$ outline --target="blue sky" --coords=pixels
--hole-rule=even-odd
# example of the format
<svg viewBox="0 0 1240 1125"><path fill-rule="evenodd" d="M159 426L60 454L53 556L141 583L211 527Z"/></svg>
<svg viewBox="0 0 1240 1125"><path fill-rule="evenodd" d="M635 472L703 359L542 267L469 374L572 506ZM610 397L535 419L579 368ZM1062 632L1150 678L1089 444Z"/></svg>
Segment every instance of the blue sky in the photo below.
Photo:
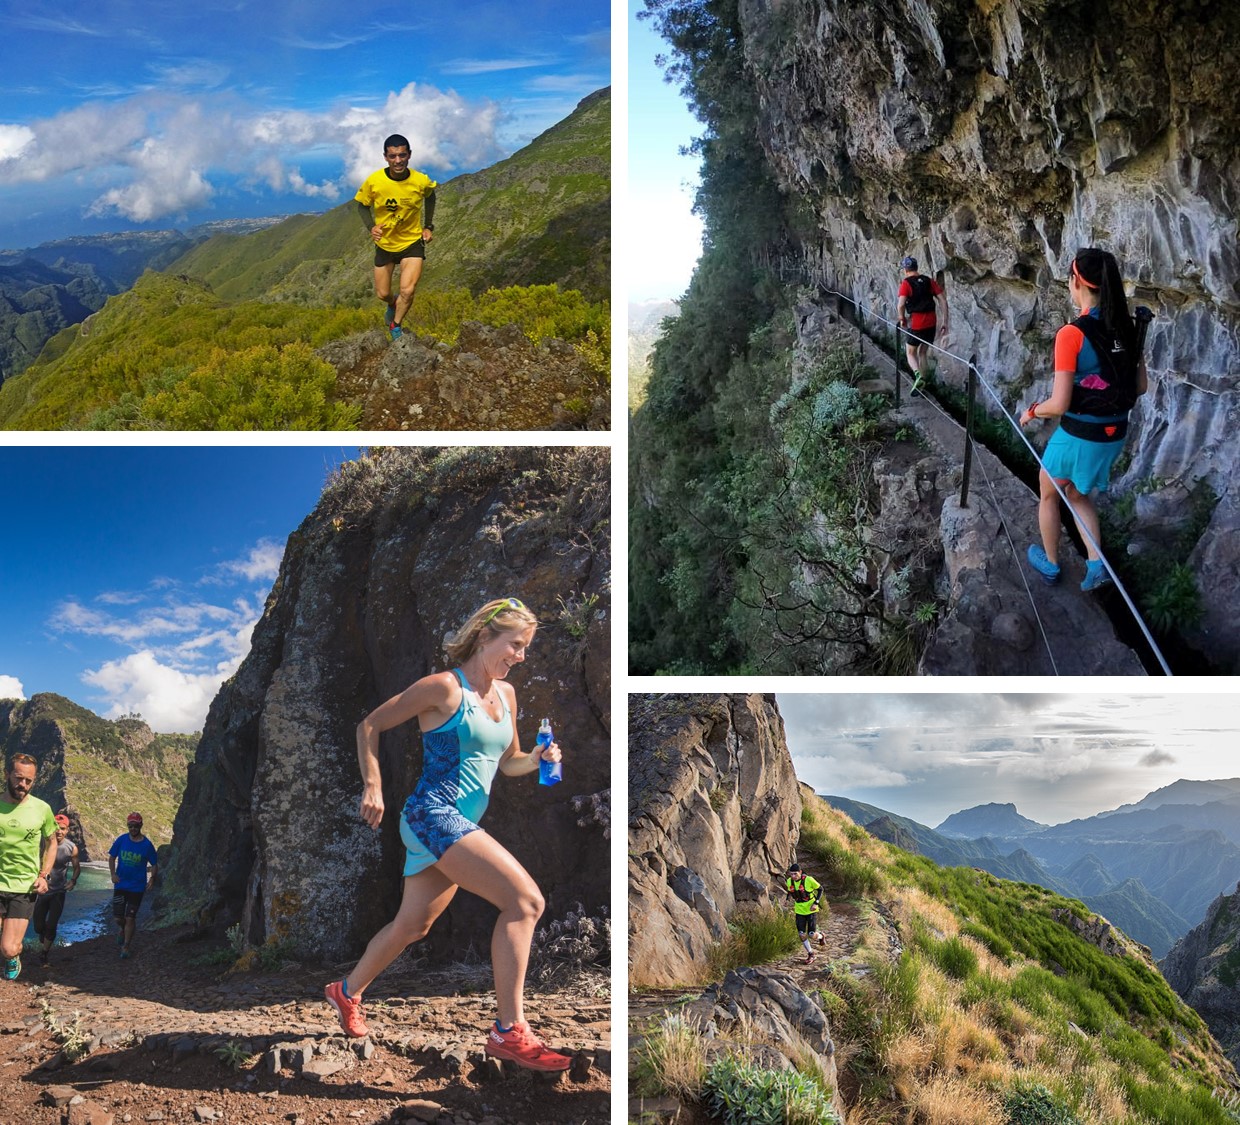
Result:
<svg viewBox="0 0 1240 1125"><path fill-rule="evenodd" d="M0 448L0 478L8 482L8 532L0 563L0 698L54 691L108 718L137 711L158 731L199 730L214 693L248 651L250 634L275 579L287 537L313 508L332 467L358 454L344 447L128 448Z"/></svg>
<svg viewBox="0 0 1240 1125"><path fill-rule="evenodd" d="M680 297L687 288L701 248L702 223L691 211L698 181L698 160L680 154L680 150L703 131L674 86L666 83L654 60L657 55L669 53L668 45L652 29L649 21L635 19L641 4L632 5L629 14L629 101L629 189L628 194L629 230L651 232L647 251L637 256L628 281L629 301L636 302Z"/></svg>
<svg viewBox="0 0 1240 1125"><path fill-rule="evenodd" d="M974 691L954 694L779 694L778 702L797 776L820 793L850 797L935 827L952 813L984 803L1014 803L1021 814L1044 824L1057 824L1134 802L1177 779L1208 780L1240 776L1234 748L1240 741L1240 718L1234 694L1137 694L1126 683L1121 690L1047 694L1003 694Z"/></svg>
<svg viewBox="0 0 1240 1125"><path fill-rule="evenodd" d="M114 0L44 6L0 0L0 247L28 246L73 234L192 225L210 219L322 210L350 198L363 176L381 166L381 140L393 131L410 137L414 166L442 181L500 160L570 113L581 98L610 83L610 5L604 0L530 0L517 6L500 0L462 0L450 5L402 5L366 0L326 3L314 0L196 0L191 6Z"/></svg>

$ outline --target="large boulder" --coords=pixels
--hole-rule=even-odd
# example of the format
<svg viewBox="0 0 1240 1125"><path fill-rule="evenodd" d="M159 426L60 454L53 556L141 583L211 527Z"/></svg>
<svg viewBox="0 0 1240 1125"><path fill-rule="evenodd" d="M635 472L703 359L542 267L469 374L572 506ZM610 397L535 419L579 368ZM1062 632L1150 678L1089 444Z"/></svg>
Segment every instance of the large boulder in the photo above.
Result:
<svg viewBox="0 0 1240 1125"><path fill-rule="evenodd" d="M404 853L398 834L400 809L421 771L421 744L413 722L383 736L380 752L386 814L377 834L360 821L355 726L364 715L423 675L446 667L441 640L473 609L494 596L518 595L543 621L524 666L512 676L520 708L517 726L527 748L543 715L551 717L565 756L564 782L542 789L533 777L497 777L483 825L526 866L547 897L549 920L580 903L593 912L607 902L609 862L605 815L609 784L610 613L609 458L605 449L486 448L441 450L383 449L341 467L315 509L292 536L247 659L213 700L177 822L162 910L224 925L240 919L248 941L289 940L306 953L337 959L352 957L397 910ZM494 909L472 895L458 895L424 947L432 953L486 952Z"/></svg>

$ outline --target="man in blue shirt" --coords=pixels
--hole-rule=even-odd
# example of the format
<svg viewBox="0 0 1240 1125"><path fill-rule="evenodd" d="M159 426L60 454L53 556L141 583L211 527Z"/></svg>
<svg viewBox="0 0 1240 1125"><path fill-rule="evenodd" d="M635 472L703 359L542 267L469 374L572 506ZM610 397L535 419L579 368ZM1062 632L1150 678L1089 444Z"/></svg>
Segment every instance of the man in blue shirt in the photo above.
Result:
<svg viewBox="0 0 1240 1125"><path fill-rule="evenodd" d="M144 893L155 880L158 860L155 846L142 834L143 820L141 814L134 812L127 817L128 833L117 838L109 850L109 867L114 888L113 913L119 927L118 938L122 958L130 957L130 947L136 924L136 918ZM147 870L148 864L151 868L149 880Z"/></svg>

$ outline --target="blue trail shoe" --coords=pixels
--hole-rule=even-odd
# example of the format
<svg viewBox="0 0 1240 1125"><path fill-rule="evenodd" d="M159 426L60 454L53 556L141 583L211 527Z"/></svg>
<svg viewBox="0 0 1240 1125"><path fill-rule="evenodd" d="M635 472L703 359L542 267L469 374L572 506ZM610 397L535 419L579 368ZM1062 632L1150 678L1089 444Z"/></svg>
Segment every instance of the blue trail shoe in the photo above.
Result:
<svg viewBox="0 0 1240 1125"><path fill-rule="evenodd" d="M395 323L395 304L387 304L385 307L384 319L385 327L389 332Z"/></svg>
<svg viewBox="0 0 1240 1125"><path fill-rule="evenodd" d="M1082 591L1092 591L1112 583L1113 580L1100 559L1087 561L1086 575L1081 584Z"/></svg>
<svg viewBox="0 0 1240 1125"><path fill-rule="evenodd" d="M400 325L393 323L389 328L389 334L392 341L395 341L401 338L402 334L402 330Z"/></svg>
<svg viewBox="0 0 1240 1125"><path fill-rule="evenodd" d="M1057 564L1050 561L1041 545L1034 544L1029 546L1027 553L1029 563L1041 576L1046 583L1052 585L1057 584L1060 579L1060 568Z"/></svg>
<svg viewBox="0 0 1240 1125"><path fill-rule="evenodd" d="M17 979L20 974L21 968L21 961L20 956L5 960L1 974L5 980L13 981Z"/></svg>

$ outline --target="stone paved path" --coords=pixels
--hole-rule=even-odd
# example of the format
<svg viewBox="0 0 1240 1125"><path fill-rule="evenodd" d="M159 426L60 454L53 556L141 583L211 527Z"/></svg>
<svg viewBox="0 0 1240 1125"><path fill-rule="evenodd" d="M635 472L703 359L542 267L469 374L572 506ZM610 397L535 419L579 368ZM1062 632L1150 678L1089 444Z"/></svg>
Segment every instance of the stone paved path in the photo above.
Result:
<svg viewBox="0 0 1240 1125"><path fill-rule="evenodd" d="M399 962L367 992L368 1039L346 1040L321 990L340 970L324 965L288 965L278 972L227 974L202 960L220 943L184 942L185 931L168 930L138 935L133 959L121 961L112 938L102 938L53 951L52 967L45 971L31 957L16 984L0 983L0 1125L117 1125L130 1122L213 1122L230 1125L254 1121L383 1123L417 1119L441 1125L608 1122L610 1098L610 1004L605 976L578 978L571 991L533 994L526 999L530 1022L550 1045L575 1055L573 1071L554 1080L485 1061L481 1050L494 1006L488 965L437 971ZM79 1031L86 1053L75 1061L67 1058L50 1025Z"/></svg>

